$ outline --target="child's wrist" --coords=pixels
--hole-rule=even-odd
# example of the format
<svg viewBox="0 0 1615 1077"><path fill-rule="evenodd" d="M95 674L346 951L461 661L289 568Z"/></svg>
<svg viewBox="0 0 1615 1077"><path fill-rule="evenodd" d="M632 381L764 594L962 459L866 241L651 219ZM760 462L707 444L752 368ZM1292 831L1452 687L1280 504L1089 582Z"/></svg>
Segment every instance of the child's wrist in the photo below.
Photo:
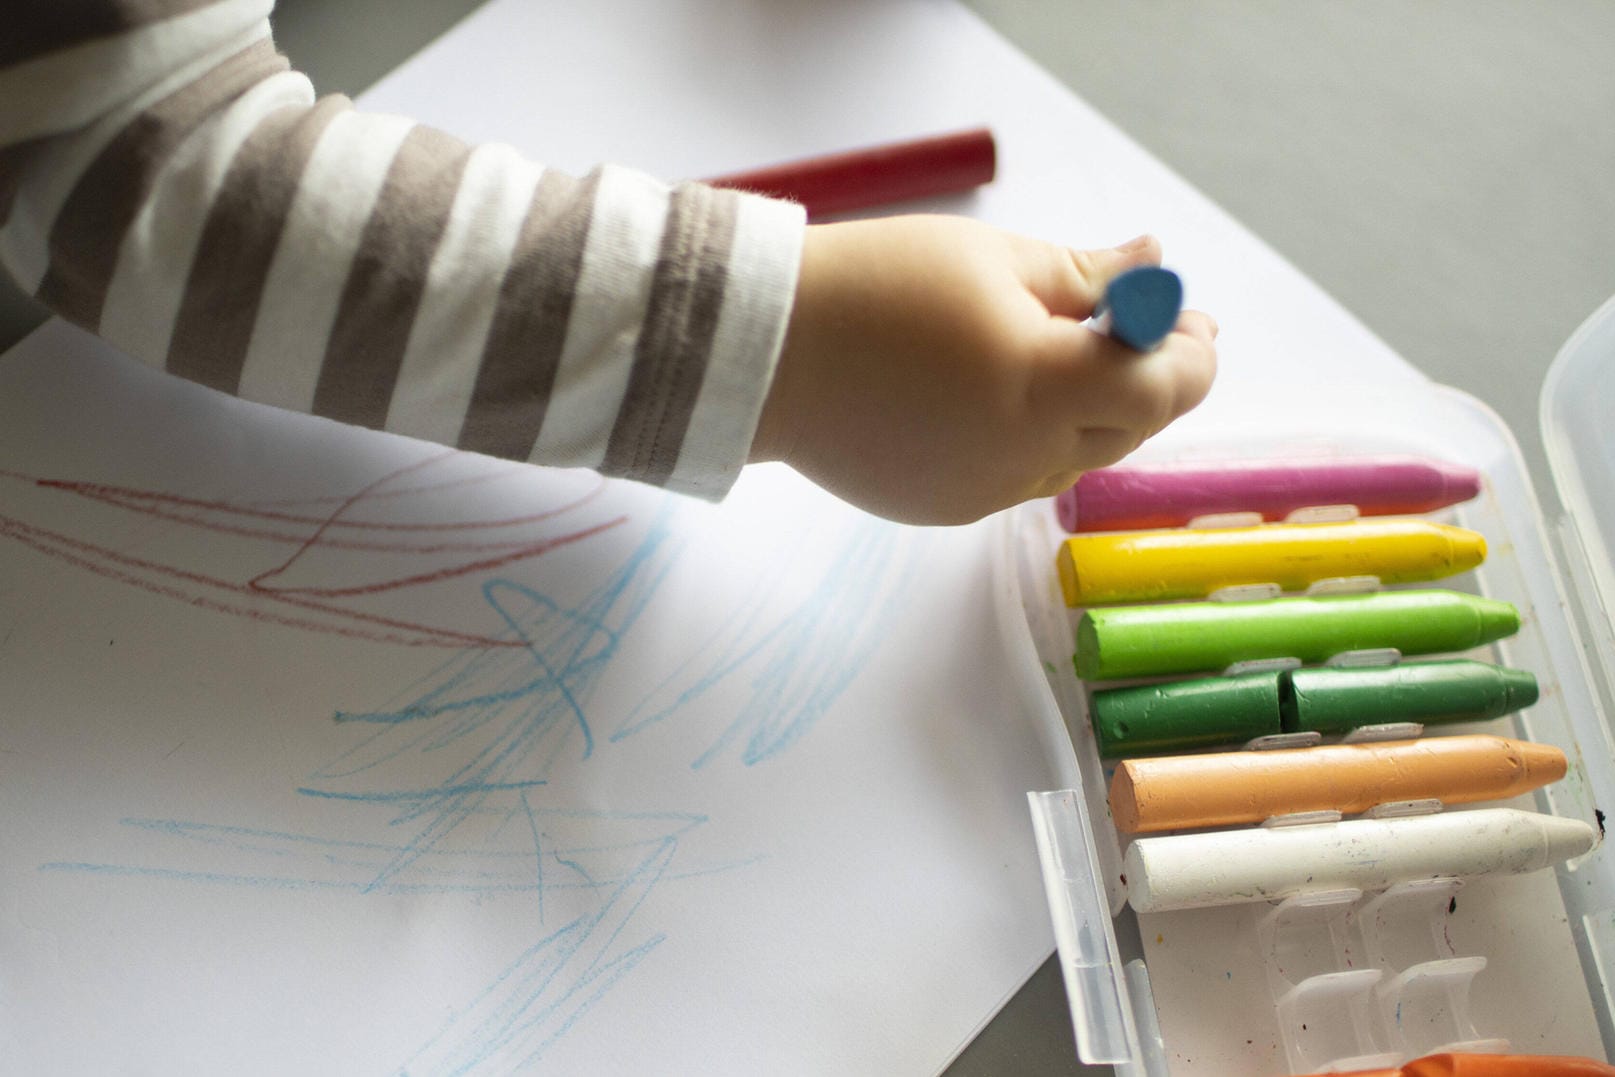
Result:
<svg viewBox="0 0 1615 1077"><path fill-rule="evenodd" d="M806 228L803 241L802 258L794 301L768 392L765 398L748 457L751 462L788 461L793 457L800 436L801 388L815 348L816 326L820 313L819 287L826 262L821 254L825 225L811 225Z"/></svg>

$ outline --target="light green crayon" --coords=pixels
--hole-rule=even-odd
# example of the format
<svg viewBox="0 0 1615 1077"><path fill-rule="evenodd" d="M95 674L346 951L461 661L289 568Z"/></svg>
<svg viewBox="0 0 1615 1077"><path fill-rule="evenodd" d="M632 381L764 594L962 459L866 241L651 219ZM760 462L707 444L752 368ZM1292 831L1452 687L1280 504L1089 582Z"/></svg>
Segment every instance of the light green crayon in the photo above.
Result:
<svg viewBox="0 0 1615 1077"><path fill-rule="evenodd" d="M1348 651L1392 647L1407 655L1463 651L1513 634L1519 627L1519 614L1511 604L1451 591L1417 590L1369 594L1287 598L1248 602L1208 602L1090 609L1079 620L1074 660L1077 674L1086 681L1220 671L1238 662L1292 657L1311 664Z"/></svg>

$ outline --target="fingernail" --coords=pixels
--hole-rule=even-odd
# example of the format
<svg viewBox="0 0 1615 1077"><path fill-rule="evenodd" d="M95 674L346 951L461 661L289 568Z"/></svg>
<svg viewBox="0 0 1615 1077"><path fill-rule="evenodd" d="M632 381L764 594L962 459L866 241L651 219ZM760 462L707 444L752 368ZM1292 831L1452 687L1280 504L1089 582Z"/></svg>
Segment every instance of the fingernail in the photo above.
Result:
<svg viewBox="0 0 1615 1077"><path fill-rule="evenodd" d="M1116 247L1115 250L1122 253L1134 253L1147 247L1152 240L1152 236L1146 233Z"/></svg>

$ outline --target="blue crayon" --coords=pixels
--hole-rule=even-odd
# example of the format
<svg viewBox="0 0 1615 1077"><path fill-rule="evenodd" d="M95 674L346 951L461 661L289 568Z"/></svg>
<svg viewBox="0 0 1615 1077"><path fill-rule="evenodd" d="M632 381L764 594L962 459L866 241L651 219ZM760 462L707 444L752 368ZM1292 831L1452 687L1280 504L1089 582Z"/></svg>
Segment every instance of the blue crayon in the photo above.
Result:
<svg viewBox="0 0 1615 1077"><path fill-rule="evenodd" d="M1125 271L1111 281L1095 312L1095 328L1137 351L1150 351L1157 347L1173 329L1181 312L1183 293L1181 280L1176 273L1160 267L1144 266Z"/></svg>

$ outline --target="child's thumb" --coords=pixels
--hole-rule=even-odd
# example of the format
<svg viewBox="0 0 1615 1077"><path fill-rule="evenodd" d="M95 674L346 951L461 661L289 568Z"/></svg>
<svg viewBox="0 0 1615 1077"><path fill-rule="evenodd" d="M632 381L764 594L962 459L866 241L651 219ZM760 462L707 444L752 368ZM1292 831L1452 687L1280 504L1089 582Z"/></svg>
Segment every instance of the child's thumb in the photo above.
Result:
<svg viewBox="0 0 1615 1077"><path fill-rule="evenodd" d="M1043 245L1041 267L1030 267L1025 279L1033 293L1051 314L1083 319L1090 317L1112 279L1126 270L1145 265L1160 265L1161 245L1152 235L1143 235L1114 248L1086 250Z"/></svg>

